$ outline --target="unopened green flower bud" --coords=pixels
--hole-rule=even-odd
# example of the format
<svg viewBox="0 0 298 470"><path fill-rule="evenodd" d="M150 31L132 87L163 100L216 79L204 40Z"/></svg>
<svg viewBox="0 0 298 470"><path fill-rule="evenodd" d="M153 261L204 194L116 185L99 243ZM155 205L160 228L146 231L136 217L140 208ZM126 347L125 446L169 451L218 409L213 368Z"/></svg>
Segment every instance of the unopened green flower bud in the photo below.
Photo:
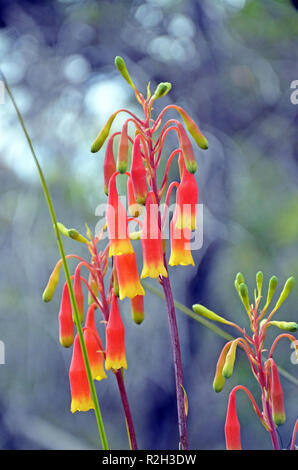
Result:
<svg viewBox="0 0 298 470"><path fill-rule="evenodd" d="M232 377L233 372L236 354L237 344L238 346L238 340L236 340L232 342L232 343L227 354L224 366L222 372L223 377L228 378Z"/></svg>
<svg viewBox="0 0 298 470"><path fill-rule="evenodd" d="M265 306L263 310L265 312L267 309L271 301L276 289L278 284L278 280L276 276L272 276L269 281L269 284L267 298Z"/></svg>
<svg viewBox="0 0 298 470"><path fill-rule="evenodd" d="M167 82L162 82L160 83L159 83L153 95L152 99L156 99L160 98L164 96L170 91L172 86L171 83Z"/></svg>
<svg viewBox="0 0 298 470"><path fill-rule="evenodd" d="M239 286L239 295L241 299L244 306L248 313L250 313L250 308L248 290L247 286L245 283L241 283Z"/></svg>
<svg viewBox="0 0 298 470"><path fill-rule="evenodd" d="M258 292L258 296L260 296L262 291L263 277L263 273L264 272L260 271L256 274L256 281Z"/></svg>
<svg viewBox="0 0 298 470"><path fill-rule="evenodd" d="M118 70L122 76L133 89L136 90L136 88L130 76L126 66L125 62L122 57L118 56L116 56L115 59L115 64Z"/></svg>
<svg viewBox="0 0 298 470"><path fill-rule="evenodd" d="M69 237L79 242L87 244L89 243L87 239L79 233L76 229L73 228L68 230Z"/></svg>
<svg viewBox="0 0 298 470"><path fill-rule="evenodd" d="M239 294L239 286L241 283L245 283L245 280L243 274L240 272L238 272L235 278L235 282L234 284L237 291Z"/></svg>
<svg viewBox="0 0 298 470"><path fill-rule="evenodd" d="M118 112L114 112L110 117L104 126L101 130L96 138L92 144L91 148L91 152L94 153L98 152L100 150L108 136L113 122Z"/></svg>
<svg viewBox="0 0 298 470"><path fill-rule="evenodd" d="M216 314L202 305L198 304L194 304L191 308L195 311L194 312L210 320L215 321L226 324L231 324L231 322Z"/></svg>
<svg viewBox="0 0 298 470"><path fill-rule="evenodd" d="M294 277L290 277L286 282L279 298L273 310L275 312L282 304L287 298L291 292L295 284L295 280Z"/></svg>
<svg viewBox="0 0 298 470"><path fill-rule="evenodd" d="M56 265L50 277L47 285L43 293L42 298L44 302L48 302L52 300L54 294L58 283L59 281L60 274L62 263L61 259Z"/></svg>
<svg viewBox="0 0 298 470"><path fill-rule="evenodd" d="M296 322L278 321L270 321L269 323L272 325L277 327L283 330L288 331L294 332L297 331L298 327L298 325Z"/></svg>

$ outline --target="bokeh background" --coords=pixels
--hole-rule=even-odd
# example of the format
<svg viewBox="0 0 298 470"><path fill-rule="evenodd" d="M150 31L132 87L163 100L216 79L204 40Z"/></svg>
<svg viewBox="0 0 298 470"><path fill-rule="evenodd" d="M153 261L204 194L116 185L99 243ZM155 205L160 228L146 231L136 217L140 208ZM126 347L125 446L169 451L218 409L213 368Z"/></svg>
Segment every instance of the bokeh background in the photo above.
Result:
<svg viewBox="0 0 298 470"><path fill-rule="evenodd" d="M242 270L252 290L256 271L264 270L266 282L275 273L282 284L290 274L298 277L298 174L297 105L291 103L291 82L298 79L297 64L298 17L297 2L288 0L197 0L97 1L91 0L31 1L2 0L0 4L0 63L22 112L51 190L59 220L84 232L86 221L93 230L98 220L95 207L104 201L102 172L103 152L90 154L90 144L111 112L125 106L139 112L130 89L117 73L113 64L115 55L123 56L136 83L144 92L149 79L153 88L159 81L170 81L174 85L169 95L156 104L156 113L167 103L181 104L198 123L210 141L209 151L196 151L198 166L197 179L200 190L200 202L204 204L204 245L194 255L196 267L171 268L171 278L176 299L189 307L198 301L219 313L248 327L233 285L235 274ZM68 375L71 352L59 345L57 320L61 284L51 304L42 304L41 295L50 273L58 258L57 248L41 186L26 142L9 99L5 96L0 108L0 277L0 339L5 345L5 364L0 365L0 448L5 449L94 449L99 447L95 418L91 412L71 414ZM149 292L145 297L146 319L140 327L131 322L128 302L122 301L121 309L126 327L128 368L125 377L140 449L176 449L178 444L174 379L165 305ZM177 310L181 342L185 381L189 402L189 437L191 449L224 449L224 423L229 390L239 382L257 394L258 389L243 355L239 352L235 373L218 396L212 387L216 361L225 340ZM96 385L111 449L128 449L127 437L116 382L112 376ZM276 360L294 379L282 378L286 400L287 421L280 430L283 448L287 446L297 414L297 391L298 367L289 360L293 351L285 340L278 345ZM270 438L257 420L247 398L239 393L238 404L244 449L271 449ZM279 318L296 321L298 292L297 288L280 312ZM73 241L65 240L66 251L85 255L84 249ZM115 131L121 123L120 118L114 125ZM175 165L171 176L178 177ZM176 142L169 139L168 148Z"/></svg>

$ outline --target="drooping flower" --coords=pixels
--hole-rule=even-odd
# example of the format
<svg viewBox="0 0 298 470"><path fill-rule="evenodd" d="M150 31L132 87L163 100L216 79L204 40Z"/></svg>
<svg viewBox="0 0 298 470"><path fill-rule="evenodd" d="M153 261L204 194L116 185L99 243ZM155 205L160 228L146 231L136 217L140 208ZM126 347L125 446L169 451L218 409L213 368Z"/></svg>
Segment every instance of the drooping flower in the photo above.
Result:
<svg viewBox="0 0 298 470"><path fill-rule="evenodd" d="M241 450L241 442L240 425L237 414L236 407L236 395L233 390L230 394L229 399L226 419L225 424L225 430L226 450Z"/></svg>
<svg viewBox="0 0 298 470"><path fill-rule="evenodd" d="M184 164L182 164L182 176L181 181L177 190L176 197L176 206L175 215L176 222L175 227L181 229L185 228L191 230L191 231L196 229L196 216L198 201L198 186L194 175L188 172Z"/></svg>
<svg viewBox="0 0 298 470"><path fill-rule="evenodd" d="M104 352L101 340L96 327L95 318L95 313L96 305L94 302L89 308L87 314L84 330L84 337L88 356L92 374L93 379L100 380L107 377L104 368Z"/></svg>
<svg viewBox="0 0 298 470"><path fill-rule="evenodd" d="M127 183L127 188L128 208L129 214L133 217L137 217L141 214L143 207L143 206L136 202L133 185L131 177L129 177Z"/></svg>
<svg viewBox="0 0 298 470"><path fill-rule="evenodd" d="M173 218L170 225L171 237L171 252L169 261L169 265L173 266L177 265L181 265L185 266L190 264L194 266L194 263L190 248L190 242L191 232L188 228L182 229L175 227L176 223L175 219Z"/></svg>
<svg viewBox="0 0 298 470"><path fill-rule="evenodd" d="M149 277L154 278L161 276L167 277L167 271L164 264L163 257L163 251L161 234L158 222L158 206L153 202L152 193L150 192L147 196L145 217L142 232L141 239L143 255L143 269L141 274L141 278Z"/></svg>
<svg viewBox="0 0 298 470"><path fill-rule="evenodd" d="M131 313L133 321L137 324L141 324L143 322L144 318L144 297L141 295L137 295L131 299Z"/></svg>
<svg viewBox="0 0 298 470"><path fill-rule="evenodd" d="M60 305L59 316L59 340L62 346L66 347L70 347L73 343L74 339L74 325L72 315L72 308L69 293L68 286L66 282L63 289L63 291Z"/></svg>
<svg viewBox="0 0 298 470"><path fill-rule="evenodd" d="M127 120L123 125L121 133L119 145L118 149L117 164L117 169L120 173L124 173L127 169L128 161L128 151L129 147L128 136L128 124L129 120Z"/></svg>
<svg viewBox="0 0 298 470"><path fill-rule="evenodd" d="M129 238L127 217L125 209L118 195L116 184L116 172L110 179L109 186L108 206L106 213L106 217L109 236L110 243L109 256L115 256L129 253L133 253L133 248Z"/></svg>
<svg viewBox="0 0 298 470"><path fill-rule="evenodd" d="M109 317L108 322L106 329L106 363L105 361L106 370L113 369L117 370L118 369L123 368L127 369L127 366L125 350L125 332L119 309L117 297L115 295L112 291L111 301L111 305Z"/></svg>
<svg viewBox="0 0 298 470"><path fill-rule="evenodd" d="M72 400L71 401L71 412L74 413L77 411L87 411L94 408L93 400L92 399L87 375L83 357L80 343L78 334L77 334L74 341L73 353L70 367L69 374L71 393Z"/></svg>
<svg viewBox="0 0 298 470"><path fill-rule="evenodd" d="M116 165L114 156L113 149L114 136L111 136L109 139L107 144L105 156L103 168L104 176L104 191L107 196L108 194L109 180L116 170Z"/></svg>
<svg viewBox="0 0 298 470"><path fill-rule="evenodd" d="M140 204L145 204L148 193L146 178L146 172L141 153L140 142L141 136L137 135L134 140L133 148L132 153L132 162L130 171L136 202Z"/></svg>
<svg viewBox="0 0 298 470"><path fill-rule="evenodd" d="M283 392L281 384L277 367L274 361L271 358L271 371L272 375L271 386L271 391L270 395L272 402L272 414L274 423L278 426L283 424L285 422L286 418L284 403Z"/></svg>
<svg viewBox="0 0 298 470"><path fill-rule="evenodd" d="M131 253L113 257L117 273L117 277L119 286L119 294L120 300L126 297L132 298L138 295L145 296L145 292L140 282L138 273L136 257L135 253Z"/></svg>
<svg viewBox="0 0 298 470"><path fill-rule="evenodd" d="M84 299L81 281L80 272L81 266L79 263L75 270L74 279L74 293L77 305L79 316L81 323L83 322L84 318Z"/></svg>

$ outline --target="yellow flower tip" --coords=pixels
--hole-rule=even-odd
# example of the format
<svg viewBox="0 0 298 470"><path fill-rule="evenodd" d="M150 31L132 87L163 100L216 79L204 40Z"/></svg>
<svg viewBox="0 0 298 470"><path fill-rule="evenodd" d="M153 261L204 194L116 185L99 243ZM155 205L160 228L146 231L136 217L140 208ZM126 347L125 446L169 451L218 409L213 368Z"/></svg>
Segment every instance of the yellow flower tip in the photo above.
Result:
<svg viewBox="0 0 298 470"><path fill-rule="evenodd" d="M74 337L72 336L62 336L64 337L60 337L59 340L60 343L63 347L68 348L72 346L74 339Z"/></svg>
<svg viewBox="0 0 298 470"><path fill-rule="evenodd" d="M152 266L144 265L143 267L141 275L141 279L148 277L153 278L158 278L159 276L168 277L168 275L165 266L162 264L161 264L158 266L150 265Z"/></svg>
<svg viewBox="0 0 298 470"><path fill-rule="evenodd" d="M114 256L115 256L134 253L134 251L131 243L129 239L125 239L121 240L111 240L110 243L109 253L109 257Z"/></svg>
<svg viewBox="0 0 298 470"><path fill-rule="evenodd" d="M191 265L195 266L192 255L190 251L185 251L181 252L175 251L175 252L171 254L169 261L169 265L172 266L182 265L183 266Z"/></svg>
<svg viewBox="0 0 298 470"><path fill-rule="evenodd" d="M112 369L117 370L122 368L127 369L127 363L125 355L123 356L114 358L108 357L105 362L105 366L106 370L108 370Z"/></svg>
<svg viewBox="0 0 298 470"><path fill-rule="evenodd" d="M136 283L129 282L124 286L119 286L119 297L122 301L125 297L132 298L138 295L144 296L145 292L142 286L138 281L137 285Z"/></svg>
<svg viewBox="0 0 298 470"><path fill-rule="evenodd" d="M89 399L83 398L81 399L72 399L71 404L71 413L75 413L76 411L83 412L89 411L94 409L94 405L92 400L91 398Z"/></svg>

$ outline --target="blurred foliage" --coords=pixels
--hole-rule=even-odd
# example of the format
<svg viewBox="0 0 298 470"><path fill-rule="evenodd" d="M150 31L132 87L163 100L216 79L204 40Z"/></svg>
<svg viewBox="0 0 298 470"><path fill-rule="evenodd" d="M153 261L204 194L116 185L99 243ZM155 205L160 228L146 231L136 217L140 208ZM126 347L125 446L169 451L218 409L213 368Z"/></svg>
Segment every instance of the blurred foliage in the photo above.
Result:
<svg viewBox="0 0 298 470"><path fill-rule="evenodd" d="M102 189L102 154L90 155L90 144L111 112L124 106L138 112L131 91L114 70L113 60L116 55L123 56L135 81L144 89L150 79L153 88L160 80L174 83L171 92L156 108L156 113L164 103L174 102L184 107L199 124L210 141L210 150L197 153L200 202L204 204L204 247L194 254L196 268L172 268L171 275L176 299L190 306L197 301L233 320L239 320L240 304L233 287L234 275L242 270L252 288L256 271L262 269L268 278L275 273L282 283L290 274L298 278L297 243L298 176L297 107L290 102L290 83L296 79L298 19L295 3L285 0L262 2L255 0L167 0L127 1L64 0L52 2L2 0L0 4L0 65L10 84L23 114L50 186L59 220L82 231L86 221L93 229L96 224L95 207L105 199ZM57 315L61 288L50 305L42 305L41 293L58 255L47 209L27 146L9 100L0 106L0 163L1 167L0 222L1 283L0 288L0 338L6 345L6 364L0 366L0 447L8 449L55 448L97 448L95 420L91 413L71 415L68 379L70 351L63 351L58 342ZM140 448L177 448L175 392L165 307L160 308L160 300L148 293L145 298L146 316L145 323L138 328L131 323L128 303L124 300L122 309L126 326L129 368L125 376ZM191 448L221 449L225 446L223 429L228 392L238 381L259 393L241 354L234 374L219 397L211 390L216 361L224 340L178 313L186 387L189 401L189 431ZM108 436L113 448L128 448L120 403L113 377L97 386ZM244 397L239 398L239 418L243 427L244 448L270 448L270 442ZM297 414L297 391L294 385L284 381L288 420L281 431L285 446ZM279 314L280 319L297 320L297 287ZM297 367L290 362L291 347L285 343L279 346L278 362L297 377ZM83 254L83 248L66 239L66 250ZM123 122L119 118L112 127L116 129ZM174 167L172 177L178 177L178 170ZM169 151L173 143L169 137Z"/></svg>

